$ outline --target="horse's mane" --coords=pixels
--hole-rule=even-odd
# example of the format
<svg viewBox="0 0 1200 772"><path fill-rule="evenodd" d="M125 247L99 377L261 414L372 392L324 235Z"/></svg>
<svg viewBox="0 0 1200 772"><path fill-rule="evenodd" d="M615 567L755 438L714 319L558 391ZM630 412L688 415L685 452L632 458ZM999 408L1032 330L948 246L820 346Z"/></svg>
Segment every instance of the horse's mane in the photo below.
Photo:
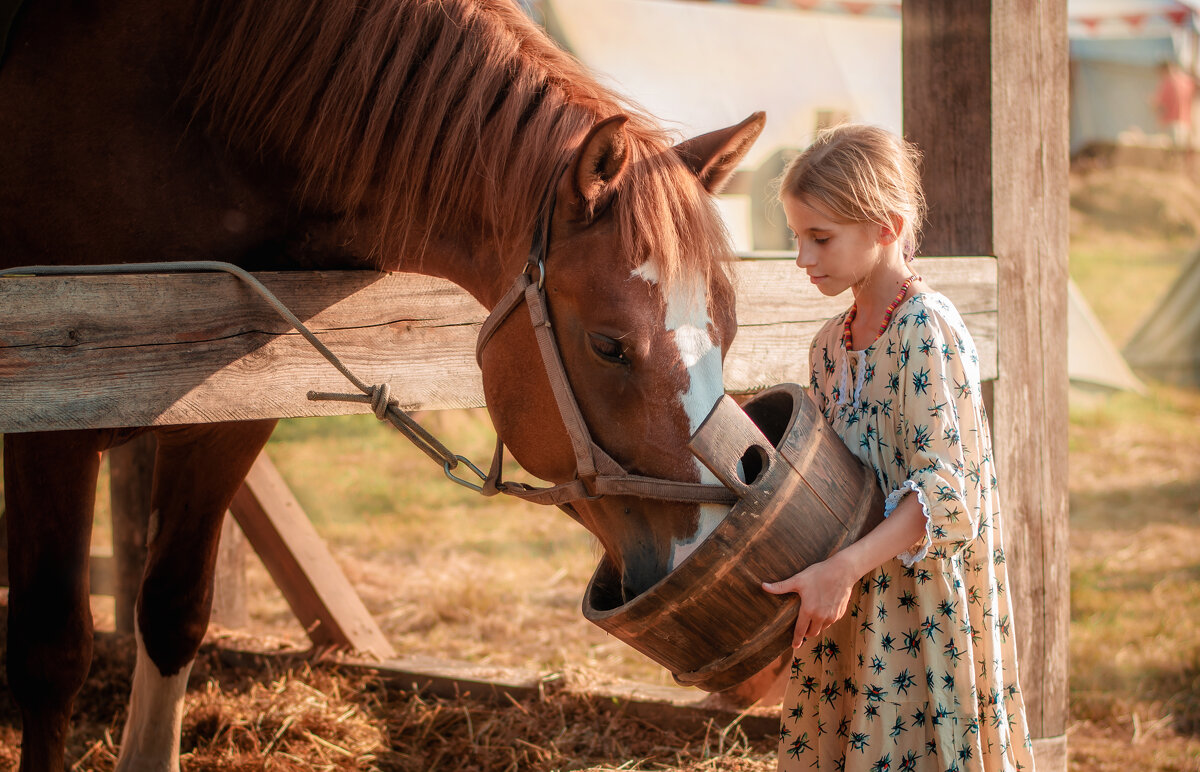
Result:
<svg viewBox="0 0 1200 772"><path fill-rule="evenodd" d="M545 186L596 122L616 113L628 114L630 164L613 203L626 251L636 261L654 259L664 281L682 272L707 272L728 253L727 238L711 202L670 148L672 138L648 116L597 82L580 63L560 49L509 0L205 0L200 45L192 78L199 111L206 112L213 131L235 144L300 168L303 196L346 216L373 215L382 223L375 249L384 265L388 255L420 255L427 241L450 227L475 227L505 250L527 242Z"/></svg>

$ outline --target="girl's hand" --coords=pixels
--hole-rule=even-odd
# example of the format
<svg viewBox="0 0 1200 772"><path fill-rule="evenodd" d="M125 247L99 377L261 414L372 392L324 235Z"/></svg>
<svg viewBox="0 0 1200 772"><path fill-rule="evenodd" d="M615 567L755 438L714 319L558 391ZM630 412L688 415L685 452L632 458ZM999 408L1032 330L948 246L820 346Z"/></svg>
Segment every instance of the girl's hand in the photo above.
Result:
<svg viewBox="0 0 1200 772"><path fill-rule="evenodd" d="M778 595L793 592L800 596L801 601L792 644L793 648L799 648L806 639L818 635L845 614L853 588L859 578L849 566L841 552L824 561L813 565L787 579L777 582L764 582L762 586L767 592Z"/></svg>

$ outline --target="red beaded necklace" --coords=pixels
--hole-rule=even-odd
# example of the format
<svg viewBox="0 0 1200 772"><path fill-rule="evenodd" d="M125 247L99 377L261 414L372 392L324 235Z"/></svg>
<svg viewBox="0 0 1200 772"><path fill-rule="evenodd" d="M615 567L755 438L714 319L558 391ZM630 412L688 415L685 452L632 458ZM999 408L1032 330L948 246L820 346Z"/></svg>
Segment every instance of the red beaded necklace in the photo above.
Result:
<svg viewBox="0 0 1200 772"><path fill-rule="evenodd" d="M920 276L912 274L904 281L892 302L887 306L881 323L876 334L876 340L887 329L894 311L902 302L911 284L915 281L920 280ZM851 326L856 317L857 311L857 302L850 307L845 319L843 331L843 340L846 350L852 350L852 337Z"/></svg>

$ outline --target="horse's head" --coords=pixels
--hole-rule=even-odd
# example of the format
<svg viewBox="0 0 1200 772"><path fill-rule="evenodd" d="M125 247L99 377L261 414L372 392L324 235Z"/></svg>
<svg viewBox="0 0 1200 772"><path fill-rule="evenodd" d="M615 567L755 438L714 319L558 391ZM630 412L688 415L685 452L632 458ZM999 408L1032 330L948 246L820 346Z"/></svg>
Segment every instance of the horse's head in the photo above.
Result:
<svg viewBox="0 0 1200 772"><path fill-rule="evenodd" d="M689 451L686 442L723 393L722 361L736 331L733 289L730 282L728 241L711 198L761 131L764 116L757 114L738 125L649 153L629 134L624 117L609 118L591 130L558 181L544 268L533 267L530 278L544 280L550 328L587 433L602 451L598 471L605 474L609 456L628 474L686 482L717 482ZM557 484L580 476L577 448L572 441L544 365L529 313L510 313L481 352L485 397L499 435L528 472ZM578 517L622 568L627 592L640 593L675 567L723 519L728 506L655 500L626 494L611 494L572 502Z"/></svg>

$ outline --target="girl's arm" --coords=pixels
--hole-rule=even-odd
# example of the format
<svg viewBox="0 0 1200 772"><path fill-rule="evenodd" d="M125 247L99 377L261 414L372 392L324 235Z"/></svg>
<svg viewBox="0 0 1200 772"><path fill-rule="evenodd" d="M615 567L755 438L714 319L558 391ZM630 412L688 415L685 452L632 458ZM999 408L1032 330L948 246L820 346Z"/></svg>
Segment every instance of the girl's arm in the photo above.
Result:
<svg viewBox="0 0 1200 772"><path fill-rule="evenodd" d="M863 576L922 540L926 532L926 518L919 498L911 494L905 495L885 520L860 539L822 562L812 565L788 579L773 583L763 582L763 589L774 594L797 593L801 601L792 644L794 648L799 648L807 638L816 636L840 618L846 611L853 586Z"/></svg>

